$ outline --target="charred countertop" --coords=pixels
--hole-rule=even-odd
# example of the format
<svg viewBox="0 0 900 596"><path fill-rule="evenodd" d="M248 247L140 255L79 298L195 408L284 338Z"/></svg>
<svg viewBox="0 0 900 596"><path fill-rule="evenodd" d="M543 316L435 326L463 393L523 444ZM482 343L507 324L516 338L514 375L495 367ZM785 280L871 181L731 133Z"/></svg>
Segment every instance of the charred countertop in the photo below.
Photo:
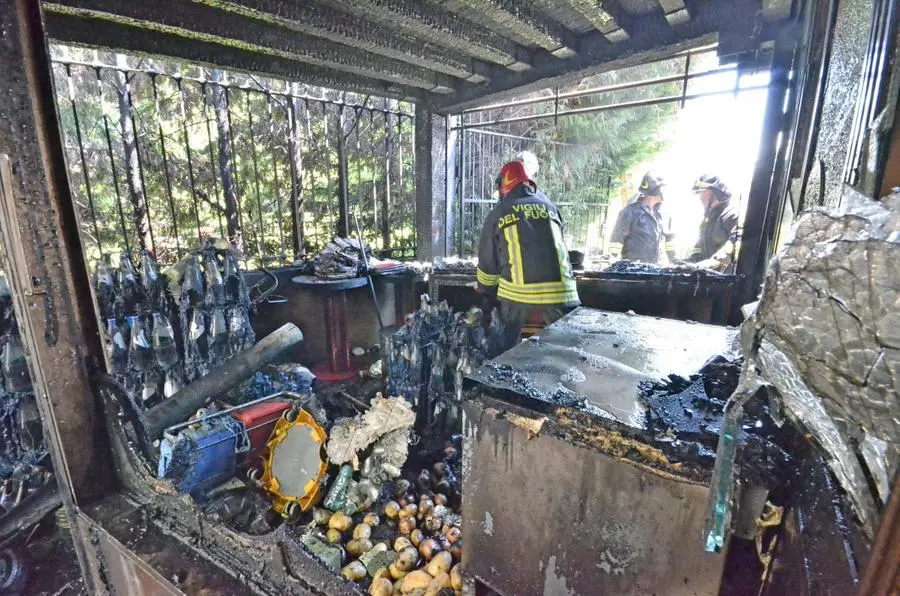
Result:
<svg viewBox="0 0 900 596"><path fill-rule="evenodd" d="M527 340L473 372L470 378L514 401L533 409L546 410L562 406L579 406L592 415L612 420L635 429L644 429L646 425L645 409L640 400L640 382L657 380L673 374L685 377L697 373L706 361L715 355L732 353L738 329L583 308L579 308L545 329L540 335Z"/></svg>

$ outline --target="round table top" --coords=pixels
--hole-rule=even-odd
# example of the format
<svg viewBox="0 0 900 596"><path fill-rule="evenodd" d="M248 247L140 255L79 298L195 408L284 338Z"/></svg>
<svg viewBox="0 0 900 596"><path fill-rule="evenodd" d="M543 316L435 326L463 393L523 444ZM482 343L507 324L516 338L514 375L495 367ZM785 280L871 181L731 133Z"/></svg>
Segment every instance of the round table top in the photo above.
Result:
<svg viewBox="0 0 900 596"><path fill-rule="evenodd" d="M339 279L330 279L309 275L300 275L292 278L292 282L304 288L325 291L341 291L353 289L365 286L368 282L367 277L362 277Z"/></svg>

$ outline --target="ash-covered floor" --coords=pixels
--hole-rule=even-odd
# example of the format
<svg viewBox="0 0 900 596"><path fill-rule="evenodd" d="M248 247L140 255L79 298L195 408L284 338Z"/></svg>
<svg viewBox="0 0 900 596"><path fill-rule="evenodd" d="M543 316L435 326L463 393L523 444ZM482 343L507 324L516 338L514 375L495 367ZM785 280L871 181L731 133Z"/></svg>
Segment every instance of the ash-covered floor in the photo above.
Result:
<svg viewBox="0 0 900 596"><path fill-rule="evenodd" d="M65 516L60 510L46 518L34 528L15 539L9 546L25 563L25 572L24 585L16 591L2 593L20 594L32 596L84 596L88 594L83 581Z"/></svg>

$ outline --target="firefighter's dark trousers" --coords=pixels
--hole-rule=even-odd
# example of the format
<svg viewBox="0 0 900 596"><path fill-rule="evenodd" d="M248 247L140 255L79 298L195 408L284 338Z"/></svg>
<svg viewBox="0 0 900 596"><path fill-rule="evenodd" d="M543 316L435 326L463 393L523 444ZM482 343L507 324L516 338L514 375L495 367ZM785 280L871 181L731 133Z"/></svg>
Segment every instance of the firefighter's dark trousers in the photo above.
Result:
<svg viewBox="0 0 900 596"><path fill-rule="evenodd" d="M504 332L503 337L503 351L509 350L519 342L522 329L529 315L536 311L541 313L546 325L549 325L570 312L577 307L553 306L534 306L500 300L500 317L503 323Z"/></svg>

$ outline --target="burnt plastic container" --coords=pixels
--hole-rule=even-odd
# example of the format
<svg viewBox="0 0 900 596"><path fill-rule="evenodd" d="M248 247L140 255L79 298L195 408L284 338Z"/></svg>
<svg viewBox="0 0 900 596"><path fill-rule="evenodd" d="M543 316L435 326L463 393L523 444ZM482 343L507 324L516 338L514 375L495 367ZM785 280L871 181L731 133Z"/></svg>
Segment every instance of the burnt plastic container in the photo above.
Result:
<svg viewBox="0 0 900 596"><path fill-rule="evenodd" d="M232 413L233 418L242 424L249 438L250 448L245 460L251 465L257 465L262 451L270 437L277 421L285 411L290 408L290 403L286 401L275 400L261 403Z"/></svg>

